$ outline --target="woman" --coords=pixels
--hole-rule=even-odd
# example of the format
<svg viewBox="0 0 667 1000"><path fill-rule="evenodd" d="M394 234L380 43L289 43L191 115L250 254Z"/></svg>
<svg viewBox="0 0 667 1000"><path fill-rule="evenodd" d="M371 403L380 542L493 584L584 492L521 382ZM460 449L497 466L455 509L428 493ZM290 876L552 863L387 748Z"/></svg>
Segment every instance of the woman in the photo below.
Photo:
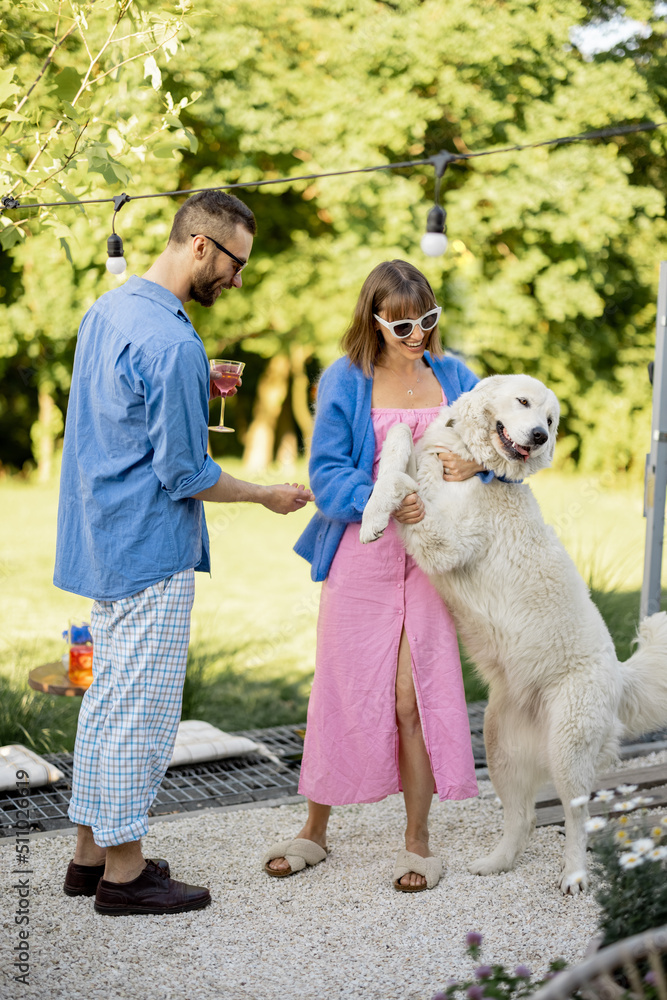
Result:
<svg viewBox="0 0 667 1000"><path fill-rule="evenodd" d="M404 850L398 852L393 884L399 891L421 891L438 883L443 865L429 849L428 818L434 788L442 799L461 799L477 794L456 632L449 613L424 574L404 551L393 522L379 541L364 547L359 541L359 522L374 485L382 445L389 427L399 421L409 424L417 441L442 407L476 384L478 378L457 359L442 356L437 323L441 312L427 279L412 264L398 260L377 265L363 284L352 323L343 340L345 355L328 368L320 379L309 474L319 510L294 548L311 563L313 580L324 580L319 611L315 677L310 700L299 791L308 798L308 819L295 840L275 844L263 859L265 871L276 878L288 875L326 858L326 829L332 805L377 801L403 789L407 819ZM454 454L442 452L445 480L460 481L483 471L481 467ZM417 494L408 495L392 517L400 523L416 523L424 517L424 507Z"/></svg>

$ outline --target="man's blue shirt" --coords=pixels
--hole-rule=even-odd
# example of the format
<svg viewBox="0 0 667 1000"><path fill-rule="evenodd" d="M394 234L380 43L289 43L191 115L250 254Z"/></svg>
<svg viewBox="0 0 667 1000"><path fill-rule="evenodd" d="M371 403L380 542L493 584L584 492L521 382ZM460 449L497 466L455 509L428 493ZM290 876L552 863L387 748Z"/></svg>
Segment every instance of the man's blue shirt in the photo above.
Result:
<svg viewBox="0 0 667 1000"><path fill-rule="evenodd" d="M133 276L124 285L103 295L84 316L79 330L67 414L62 462L54 584L62 589L103 601L129 596L173 574L189 568L210 570L208 539L202 502L191 497L216 483L222 470L207 454L209 367L206 351L177 297L159 284Z"/></svg>

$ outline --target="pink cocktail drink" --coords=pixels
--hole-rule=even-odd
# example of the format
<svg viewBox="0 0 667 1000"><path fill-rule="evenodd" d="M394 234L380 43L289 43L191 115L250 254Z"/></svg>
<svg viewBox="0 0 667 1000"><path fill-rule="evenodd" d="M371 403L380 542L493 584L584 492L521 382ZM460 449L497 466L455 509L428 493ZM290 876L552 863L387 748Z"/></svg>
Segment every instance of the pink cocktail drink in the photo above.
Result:
<svg viewBox="0 0 667 1000"><path fill-rule="evenodd" d="M245 364L241 362L219 359L210 359L210 379L219 391L221 400L221 411L220 424L216 426L210 426L210 430L221 432L233 432L234 429L224 426L224 405L225 399L235 388L239 383Z"/></svg>
<svg viewBox="0 0 667 1000"><path fill-rule="evenodd" d="M237 384L239 379L237 372L222 371L215 369L211 369L211 378L220 392L220 395L226 397Z"/></svg>

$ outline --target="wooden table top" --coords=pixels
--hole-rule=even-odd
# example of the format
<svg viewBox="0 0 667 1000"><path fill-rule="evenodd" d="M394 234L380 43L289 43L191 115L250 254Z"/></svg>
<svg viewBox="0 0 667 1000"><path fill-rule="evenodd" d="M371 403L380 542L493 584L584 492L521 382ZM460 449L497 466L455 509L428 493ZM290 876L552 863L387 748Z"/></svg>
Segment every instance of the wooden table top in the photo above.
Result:
<svg viewBox="0 0 667 1000"><path fill-rule="evenodd" d="M29 686L35 690L45 693L66 696L82 696L88 688L73 684L70 680L61 660L41 665L30 671L28 679Z"/></svg>

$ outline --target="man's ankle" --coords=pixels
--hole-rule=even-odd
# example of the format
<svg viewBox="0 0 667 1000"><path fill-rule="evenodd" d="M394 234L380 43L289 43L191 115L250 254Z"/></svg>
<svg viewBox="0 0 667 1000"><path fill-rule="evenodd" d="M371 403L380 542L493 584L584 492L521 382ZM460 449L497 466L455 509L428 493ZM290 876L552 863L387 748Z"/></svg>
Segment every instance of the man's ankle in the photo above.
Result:
<svg viewBox="0 0 667 1000"><path fill-rule="evenodd" d="M142 859L140 864L129 867L124 867L109 865L108 860L103 877L105 881L119 884L134 881L143 871L146 864L145 859Z"/></svg>
<svg viewBox="0 0 667 1000"><path fill-rule="evenodd" d="M146 864L142 851L141 841L139 840L110 847L107 852L105 872L103 877L107 881L119 883L131 882L141 874Z"/></svg>

